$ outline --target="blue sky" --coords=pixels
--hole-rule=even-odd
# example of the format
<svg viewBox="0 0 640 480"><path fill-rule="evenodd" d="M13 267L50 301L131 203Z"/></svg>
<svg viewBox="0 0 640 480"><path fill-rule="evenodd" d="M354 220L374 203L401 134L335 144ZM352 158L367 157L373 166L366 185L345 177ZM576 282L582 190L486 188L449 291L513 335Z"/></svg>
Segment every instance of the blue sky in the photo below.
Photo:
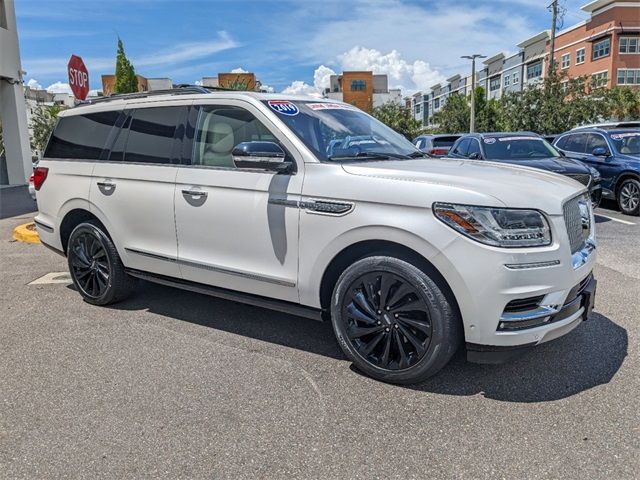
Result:
<svg viewBox="0 0 640 480"><path fill-rule="evenodd" d="M313 0L281 1L203 0L196 1L142 0L15 0L23 68L27 73L25 79L46 87L59 82L66 83L66 64L71 53L82 56L89 69L92 89L100 88L100 75L114 71L117 36L121 37L137 72L148 77L171 77L175 83L193 83L203 77L239 68L254 72L261 81L279 91L309 92L326 85L329 73L350 69L370 69L389 74L391 85L408 91L426 88L446 77L470 68L458 57L471 53L495 54L501 51L514 52L516 43L550 26L550 15L546 8L550 0L459 0L455 1L379 0ZM560 0L566 7L565 26L570 26L588 17L579 7L587 1Z"/></svg>

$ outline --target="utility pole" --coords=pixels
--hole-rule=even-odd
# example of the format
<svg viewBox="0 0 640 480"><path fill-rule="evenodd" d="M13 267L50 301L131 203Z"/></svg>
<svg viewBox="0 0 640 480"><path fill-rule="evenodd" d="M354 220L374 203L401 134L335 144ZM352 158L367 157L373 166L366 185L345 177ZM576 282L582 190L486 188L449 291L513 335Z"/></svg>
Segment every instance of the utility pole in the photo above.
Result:
<svg viewBox="0 0 640 480"><path fill-rule="evenodd" d="M472 73L471 77L472 81L471 85L471 89L470 126L470 133L474 133L475 129L475 60L478 58L486 58L486 56L479 54L473 54L471 55L461 56L461 58L468 59L472 60Z"/></svg>
<svg viewBox="0 0 640 480"><path fill-rule="evenodd" d="M555 50L555 44L556 28L558 13L558 0L553 0L547 8L552 10L552 15L551 35L550 44L550 58L549 60L550 72L553 72L555 69L555 56L554 58Z"/></svg>

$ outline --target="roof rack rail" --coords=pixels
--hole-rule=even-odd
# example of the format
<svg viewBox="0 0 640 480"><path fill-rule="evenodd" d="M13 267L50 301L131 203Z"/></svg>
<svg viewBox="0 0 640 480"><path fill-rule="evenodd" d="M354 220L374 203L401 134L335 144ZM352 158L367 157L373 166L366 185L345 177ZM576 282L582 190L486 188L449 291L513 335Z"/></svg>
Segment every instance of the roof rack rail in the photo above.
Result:
<svg viewBox="0 0 640 480"><path fill-rule="evenodd" d="M163 95L175 95L211 93L210 88L195 85L191 85L181 84L182 85L177 85L170 89L147 91L122 94L113 94L106 96L88 99L79 103L78 106L107 102L117 100L122 100L142 98Z"/></svg>

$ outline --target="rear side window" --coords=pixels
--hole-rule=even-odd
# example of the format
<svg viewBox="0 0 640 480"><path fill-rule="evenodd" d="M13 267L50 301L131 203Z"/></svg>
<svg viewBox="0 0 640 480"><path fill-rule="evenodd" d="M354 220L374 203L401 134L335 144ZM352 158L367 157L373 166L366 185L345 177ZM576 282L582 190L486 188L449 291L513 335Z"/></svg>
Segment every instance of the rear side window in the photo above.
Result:
<svg viewBox="0 0 640 480"><path fill-rule="evenodd" d="M125 135L127 140L117 139L112 154L117 154L118 145L126 142L124 161L140 163L171 163L173 158L177 158L179 147L174 140L184 132L182 126L186 113L186 107L155 107L153 108L143 108L135 110L131 117L129 131L126 137L126 122L121 131L119 137Z"/></svg>
<svg viewBox="0 0 640 480"><path fill-rule="evenodd" d="M62 158L95 160L99 159L111 131L119 115L119 111L106 111L88 114L61 117L50 139L44 154L45 158Z"/></svg>
<svg viewBox="0 0 640 480"><path fill-rule="evenodd" d="M571 152L584 153L586 149L586 134L573 134L565 137L558 143L560 148Z"/></svg>

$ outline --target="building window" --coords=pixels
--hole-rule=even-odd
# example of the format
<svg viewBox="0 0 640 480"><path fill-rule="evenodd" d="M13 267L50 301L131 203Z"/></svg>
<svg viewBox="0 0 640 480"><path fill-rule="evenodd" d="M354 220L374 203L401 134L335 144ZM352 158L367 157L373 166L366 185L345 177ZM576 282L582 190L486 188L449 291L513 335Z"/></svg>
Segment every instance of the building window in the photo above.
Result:
<svg viewBox="0 0 640 480"><path fill-rule="evenodd" d="M8 29L7 28L8 24L7 23L5 0L0 0L0 28Z"/></svg>
<svg viewBox="0 0 640 480"><path fill-rule="evenodd" d="M562 91L566 93L568 89L569 84L568 80L564 80L566 81L562 81L560 85L562 90Z"/></svg>
<svg viewBox="0 0 640 480"><path fill-rule="evenodd" d="M415 114L420 114L421 110L421 105L420 103L416 103L415 106Z"/></svg>
<svg viewBox="0 0 640 480"><path fill-rule="evenodd" d="M499 77L494 77L490 79L489 85L490 91L495 91L500 89L501 82L500 81L500 77L498 76Z"/></svg>
<svg viewBox="0 0 640 480"><path fill-rule="evenodd" d="M598 88L606 86L608 82L608 71L604 71L606 72L603 72L592 74L591 79L591 84L593 88Z"/></svg>
<svg viewBox="0 0 640 480"><path fill-rule="evenodd" d="M366 90L366 81L364 80L352 80L351 83L351 91L362 91Z"/></svg>
<svg viewBox="0 0 640 480"><path fill-rule="evenodd" d="M518 73L517 71L513 73L513 85L517 85L518 84L520 80L519 79L519 71Z"/></svg>
<svg viewBox="0 0 640 480"><path fill-rule="evenodd" d="M640 85L640 68L636 69L617 69L617 81L618 85Z"/></svg>
<svg viewBox="0 0 640 480"><path fill-rule="evenodd" d="M510 74L506 74L504 78L504 87L509 87L510 85L510 78L511 78Z"/></svg>
<svg viewBox="0 0 640 480"><path fill-rule="evenodd" d="M577 50L576 51L576 64L580 64L584 63L585 59L585 48L581 48Z"/></svg>
<svg viewBox="0 0 640 480"><path fill-rule="evenodd" d="M568 53L561 56L561 68L563 69L567 69L570 65L570 53Z"/></svg>
<svg viewBox="0 0 640 480"><path fill-rule="evenodd" d="M440 107L440 99L438 98L436 99L434 99L434 110L438 110Z"/></svg>
<svg viewBox="0 0 640 480"><path fill-rule="evenodd" d="M610 44L611 38L607 38L593 44L592 60L594 60L608 56L609 56L610 52Z"/></svg>
<svg viewBox="0 0 640 480"><path fill-rule="evenodd" d="M619 46L619 53L624 54L629 54L640 53L639 38L637 37L620 37Z"/></svg>
<svg viewBox="0 0 640 480"><path fill-rule="evenodd" d="M534 79L541 76L542 74L542 63L543 62L539 61L538 62L527 65L527 79L529 80Z"/></svg>

